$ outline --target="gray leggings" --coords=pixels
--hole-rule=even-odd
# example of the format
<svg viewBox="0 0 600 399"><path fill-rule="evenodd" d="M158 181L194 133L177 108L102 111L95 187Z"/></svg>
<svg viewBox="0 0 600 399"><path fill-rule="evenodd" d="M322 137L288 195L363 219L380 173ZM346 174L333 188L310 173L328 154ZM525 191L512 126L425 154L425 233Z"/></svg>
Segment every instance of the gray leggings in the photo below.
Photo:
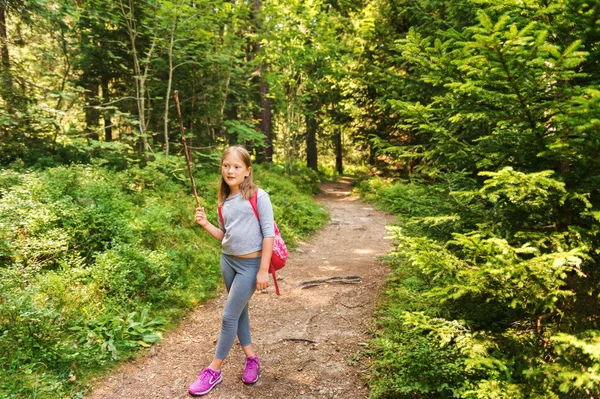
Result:
<svg viewBox="0 0 600 399"><path fill-rule="evenodd" d="M224 360L232 347L235 339L236 333L242 347L252 344L249 319L248 304L256 288L256 277L260 267L260 257L254 258L241 258L229 255L222 254L220 263L222 273L227 290L229 294L223 311L221 331L216 350L215 356L217 359Z"/></svg>

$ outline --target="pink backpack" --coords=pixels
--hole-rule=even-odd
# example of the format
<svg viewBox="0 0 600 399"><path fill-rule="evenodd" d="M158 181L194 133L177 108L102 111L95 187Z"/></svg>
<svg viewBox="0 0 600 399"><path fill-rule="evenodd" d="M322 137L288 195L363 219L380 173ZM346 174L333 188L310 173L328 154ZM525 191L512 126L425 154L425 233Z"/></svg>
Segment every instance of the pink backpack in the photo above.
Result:
<svg viewBox="0 0 600 399"><path fill-rule="evenodd" d="M276 271L281 269L285 266L288 256L287 246L281 236L276 223L274 221L274 230L275 234L273 248L269 271L272 275L277 296L280 295L279 287L277 282ZM258 192L257 190L249 200L256 217L260 221L257 205L257 198ZM224 220L222 215L221 206L218 206L218 214L222 224L224 227Z"/></svg>

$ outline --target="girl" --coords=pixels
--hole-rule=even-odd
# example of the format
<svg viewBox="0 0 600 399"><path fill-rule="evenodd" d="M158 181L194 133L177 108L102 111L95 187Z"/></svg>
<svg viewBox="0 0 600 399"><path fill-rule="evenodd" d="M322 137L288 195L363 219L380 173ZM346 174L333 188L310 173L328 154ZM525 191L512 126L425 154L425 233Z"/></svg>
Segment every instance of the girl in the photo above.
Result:
<svg viewBox="0 0 600 399"><path fill-rule="evenodd" d="M216 239L222 242L221 270L228 293L228 297L223 311L221 331L214 358L208 367L203 370L188 390L190 394L198 396L206 394L222 381L221 366L234 342L236 334L246 356L246 363L241 380L248 385L258 381L260 364L251 342L248 308L248 303L255 290L265 290L269 285L268 270L273 249L274 233L273 212L269 195L253 183L250 156L246 149L240 146L234 146L225 150L221 159L221 178L218 199L223 221L219 218L218 228L208 221L203 207L196 208L195 221ZM257 204L260 221L256 217L249 200L258 191Z"/></svg>

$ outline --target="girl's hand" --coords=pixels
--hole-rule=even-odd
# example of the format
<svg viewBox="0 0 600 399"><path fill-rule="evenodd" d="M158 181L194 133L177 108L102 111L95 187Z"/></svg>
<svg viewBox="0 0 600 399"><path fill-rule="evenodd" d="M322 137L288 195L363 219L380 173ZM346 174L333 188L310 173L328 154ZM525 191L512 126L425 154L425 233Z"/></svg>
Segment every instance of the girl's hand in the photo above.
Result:
<svg viewBox="0 0 600 399"><path fill-rule="evenodd" d="M256 278L256 289L260 291L266 289L269 285L269 279L268 272L266 271L259 271Z"/></svg>
<svg viewBox="0 0 600 399"><path fill-rule="evenodd" d="M203 227L207 225L208 224L208 220L206 217L205 210L204 212L204 207L198 207L195 212L195 219L196 223Z"/></svg>

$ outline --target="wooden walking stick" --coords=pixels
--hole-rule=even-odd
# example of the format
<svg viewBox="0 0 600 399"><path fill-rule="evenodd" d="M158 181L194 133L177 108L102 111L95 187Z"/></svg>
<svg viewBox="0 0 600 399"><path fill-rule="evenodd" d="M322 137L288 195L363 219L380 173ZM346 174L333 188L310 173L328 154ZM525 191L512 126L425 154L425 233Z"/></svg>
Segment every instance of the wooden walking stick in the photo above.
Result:
<svg viewBox="0 0 600 399"><path fill-rule="evenodd" d="M200 202L198 197L195 183L194 178L192 172L191 161L187 146L186 141L180 108L178 96L178 92L179 91L175 90L173 95L176 105L177 112L180 129L181 137L187 165L188 172L190 179L193 191L194 196L198 207L200 206Z"/></svg>

